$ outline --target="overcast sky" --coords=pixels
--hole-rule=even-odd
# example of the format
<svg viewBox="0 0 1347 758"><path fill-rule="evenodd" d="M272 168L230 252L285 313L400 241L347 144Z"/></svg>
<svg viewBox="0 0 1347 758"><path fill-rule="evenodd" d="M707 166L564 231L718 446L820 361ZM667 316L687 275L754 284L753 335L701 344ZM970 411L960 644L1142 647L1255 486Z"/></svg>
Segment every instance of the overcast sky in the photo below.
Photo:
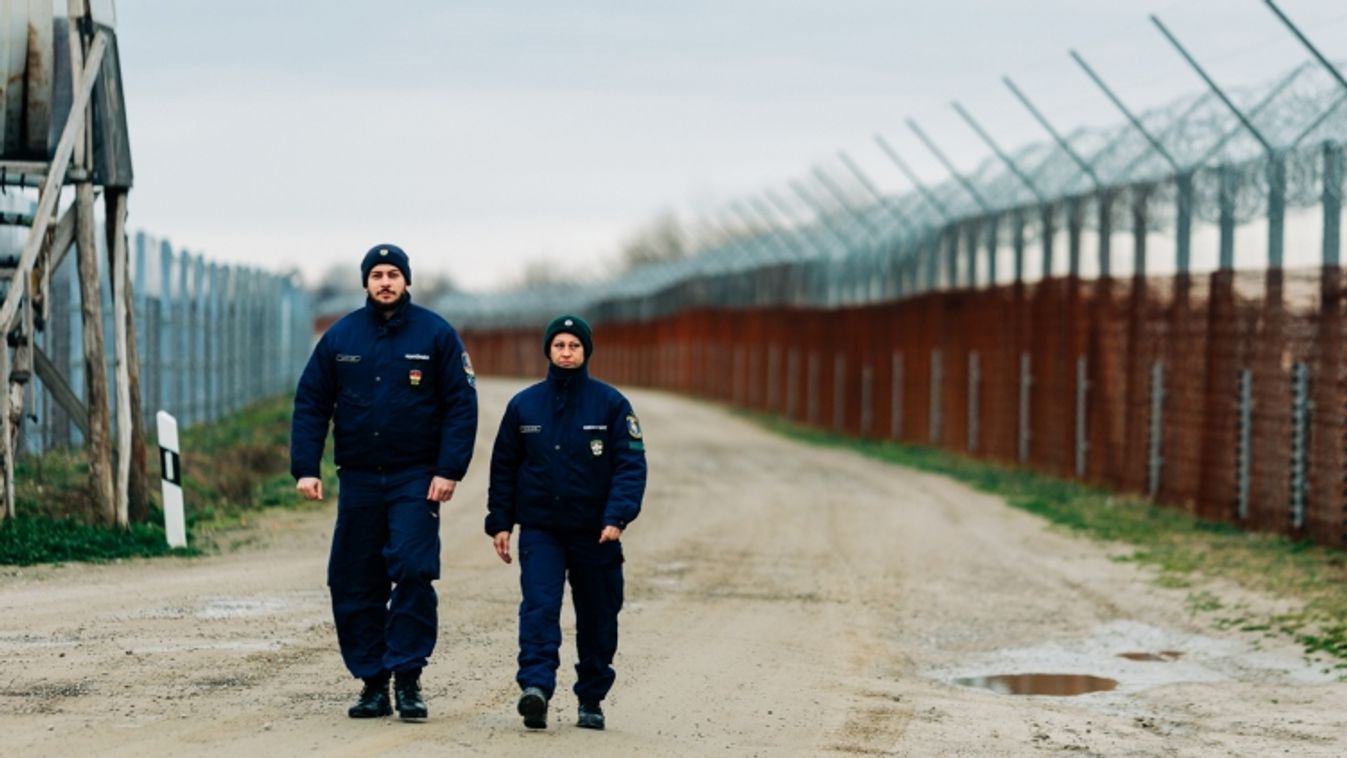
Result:
<svg viewBox="0 0 1347 758"><path fill-rule="evenodd" d="M1007 147L1044 138L999 80L1009 74L1061 129L1119 121L1118 114L1066 55L1076 48L1135 110L1204 88L1148 21L1156 12L1223 85L1269 81L1307 56L1260 0L929 0L664 0L574 2L567 0L230 0L119 0L117 23L136 174L131 224L215 259L278 270L298 265L310 280L334 263L352 268L371 244L391 240L407 249L415 272L443 271L470 288L497 287L517 276L526 261L546 258L581 274L611 265L625 237L664 210L691 217L768 187L779 187L845 148L887 190L907 187L870 139L881 132L930 180L945 174L902 124L912 116L966 169L989 154L948 105L956 97ZM1347 4L1339 0L1281 0L1280 5L1331 58L1347 58Z"/></svg>

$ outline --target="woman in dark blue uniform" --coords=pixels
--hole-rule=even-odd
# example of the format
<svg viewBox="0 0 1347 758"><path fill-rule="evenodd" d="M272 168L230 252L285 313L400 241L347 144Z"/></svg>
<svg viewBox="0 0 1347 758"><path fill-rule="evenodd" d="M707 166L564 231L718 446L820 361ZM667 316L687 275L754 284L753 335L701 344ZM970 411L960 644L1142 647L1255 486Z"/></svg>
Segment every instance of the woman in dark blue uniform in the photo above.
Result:
<svg viewBox="0 0 1347 758"><path fill-rule="evenodd" d="M619 641L617 618L623 599L621 534L639 514L647 473L642 428L628 400L614 388L588 376L588 361L593 352L591 327L576 315L555 318L546 328L542 347L550 362L547 379L518 393L507 406L493 447L486 529L501 560L510 564L510 534L518 523L522 595L517 678L522 693L517 706L527 728L545 728L548 704L555 690L561 640L560 615L565 582L569 580L576 618L578 726L603 730L604 716L600 704L616 679L611 664Z"/></svg>

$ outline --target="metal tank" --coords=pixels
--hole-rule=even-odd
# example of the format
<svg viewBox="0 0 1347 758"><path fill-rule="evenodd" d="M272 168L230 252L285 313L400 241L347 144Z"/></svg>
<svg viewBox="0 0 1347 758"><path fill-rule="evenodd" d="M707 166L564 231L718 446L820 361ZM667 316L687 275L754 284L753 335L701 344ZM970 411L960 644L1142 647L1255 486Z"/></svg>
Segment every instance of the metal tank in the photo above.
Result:
<svg viewBox="0 0 1347 758"><path fill-rule="evenodd" d="M55 17L53 0L0 0L0 147L0 156L7 160L46 160L55 144L51 140L55 70Z"/></svg>
<svg viewBox="0 0 1347 758"><path fill-rule="evenodd" d="M0 0L0 162L49 161L69 113L72 87L70 52L71 32L67 17L72 0ZM131 179L129 144L115 33L115 6L113 0L93 0L89 4L91 27L85 30L88 36L98 29L108 33L109 42L93 97L94 179L102 184L130 187Z"/></svg>

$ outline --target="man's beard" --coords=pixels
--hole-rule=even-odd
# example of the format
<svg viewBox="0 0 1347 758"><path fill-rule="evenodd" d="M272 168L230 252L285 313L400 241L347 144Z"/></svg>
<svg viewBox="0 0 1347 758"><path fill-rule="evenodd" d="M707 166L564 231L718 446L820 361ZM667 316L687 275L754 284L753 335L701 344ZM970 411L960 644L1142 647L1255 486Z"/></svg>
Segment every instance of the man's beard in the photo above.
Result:
<svg viewBox="0 0 1347 758"><path fill-rule="evenodd" d="M384 313L389 313L397 309L405 298L405 293L393 301L386 303L377 299L371 298L377 310L378 310Z"/></svg>

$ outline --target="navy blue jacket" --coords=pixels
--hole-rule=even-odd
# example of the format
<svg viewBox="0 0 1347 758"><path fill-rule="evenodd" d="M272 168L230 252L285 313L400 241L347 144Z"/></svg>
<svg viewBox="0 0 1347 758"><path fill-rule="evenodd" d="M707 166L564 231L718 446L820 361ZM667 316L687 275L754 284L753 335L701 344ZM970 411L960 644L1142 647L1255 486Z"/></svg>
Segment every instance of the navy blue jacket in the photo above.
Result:
<svg viewBox="0 0 1347 758"><path fill-rule="evenodd" d="M291 438L291 474L296 478L317 476L330 420L333 424L335 463L344 470L395 471L419 467L432 468L435 475L458 481L464 477L472 456L478 418L475 378L469 358L455 330L438 314L411 303L407 296L388 321L372 303L340 319L319 339L296 389Z"/></svg>
<svg viewBox="0 0 1347 758"><path fill-rule="evenodd" d="M552 365L547 379L516 394L507 406L493 447L485 531L489 535L511 530L515 524L537 528L600 530L609 525L625 529L639 514L647 476L644 442L639 421L626 398L612 386L589 377L586 366L565 370Z"/></svg>

